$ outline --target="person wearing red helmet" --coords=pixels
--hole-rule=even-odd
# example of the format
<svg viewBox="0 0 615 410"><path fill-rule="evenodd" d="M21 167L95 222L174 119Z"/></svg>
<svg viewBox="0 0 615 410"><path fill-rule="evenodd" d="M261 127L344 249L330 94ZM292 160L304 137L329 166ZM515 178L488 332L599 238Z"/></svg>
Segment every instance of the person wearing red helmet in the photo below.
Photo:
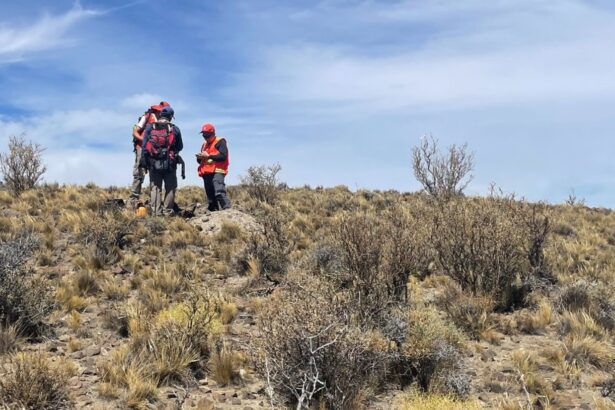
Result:
<svg viewBox="0 0 615 410"><path fill-rule="evenodd" d="M170 106L169 102L163 101L156 105L152 105L144 114L140 116L132 131L133 143L133 151L135 154L135 162L133 166L133 181L131 187L130 202L135 209L139 202L141 191L145 176L146 170L139 166L141 156L141 147L146 126L155 123L158 119L163 108Z"/></svg>
<svg viewBox="0 0 615 410"><path fill-rule="evenodd" d="M203 178L205 191L208 203L208 210L213 212L222 209L230 209L231 203L227 195L225 183L225 177L228 173L229 159L228 147L225 138L216 136L216 132L215 128L212 124L206 123L201 127L201 133L205 141L202 146L200 153L196 154L197 161L199 164L198 171L198 175Z"/></svg>

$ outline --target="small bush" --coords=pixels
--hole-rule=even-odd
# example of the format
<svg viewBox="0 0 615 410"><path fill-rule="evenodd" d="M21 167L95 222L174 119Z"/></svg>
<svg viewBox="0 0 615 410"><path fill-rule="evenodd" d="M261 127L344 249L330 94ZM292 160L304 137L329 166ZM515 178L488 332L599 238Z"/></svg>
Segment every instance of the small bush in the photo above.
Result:
<svg viewBox="0 0 615 410"><path fill-rule="evenodd" d="M465 331L472 339L479 340L493 328L493 321L492 316L494 305L493 300L489 297L475 296L464 293L461 289L458 284L450 284L445 287L443 292L437 299L438 305L456 325Z"/></svg>
<svg viewBox="0 0 615 410"><path fill-rule="evenodd" d="M120 251L130 243L130 236L132 232L135 221L127 219L125 215L117 211L108 211L104 212L100 212L85 224L80 238L88 249L90 265L93 269L101 269L120 260L121 256Z"/></svg>
<svg viewBox="0 0 615 410"><path fill-rule="evenodd" d="M47 327L44 322L45 317L53 310L53 303L51 299L48 285L44 280L36 278L26 265L26 261L31 255L38 243L32 234L24 232L8 241L0 243L0 322L9 324L18 323L26 336L40 336Z"/></svg>
<svg viewBox="0 0 615 410"><path fill-rule="evenodd" d="M15 196L19 196L24 191L34 188L41 179L46 170L42 160L42 154L44 149L41 145L30 142L26 142L24 137L16 137L14 136L9 138L9 152L5 154L0 153L0 172L2 175L4 184Z"/></svg>
<svg viewBox="0 0 615 410"><path fill-rule="evenodd" d="M386 362L370 349L369 339L357 329L349 327L344 321L345 307L342 301L336 299L327 285L314 278L297 288L280 294L263 308L259 322L260 336L253 339L253 355L256 369L268 384L267 390L272 404L291 403L298 409L307 409L314 405L320 405L328 409L353 409L354 401L371 382L381 377Z"/></svg>
<svg viewBox="0 0 615 410"><path fill-rule="evenodd" d="M532 288L540 285L538 278L548 277L543 251L548 231L548 219L538 214L534 207L528 207L524 204L515 202L512 198L492 196L482 199L460 199L447 202L435 209L431 239L441 269L460 284L463 290L479 296L490 296L496 303L496 308L500 310L508 310L522 306L526 303L526 296Z"/></svg>
<svg viewBox="0 0 615 410"><path fill-rule="evenodd" d="M0 371L0 404L9 408L46 409L57 409L70 407L72 400L69 393L68 380L71 375L70 369L58 364L52 364L42 353L18 353L9 358L3 365Z"/></svg>
<svg viewBox="0 0 615 410"><path fill-rule="evenodd" d="M473 154L468 152L467 145L459 147L455 145L450 146L446 155L440 152L438 146L438 141L430 136L429 138L424 137L420 146L413 148L412 161L414 174L416 178L423 187L427 193L438 199L446 200L456 196L462 195L464 190L472 179L471 173L474 167L473 160Z"/></svg>
<svg viewBox="0 0 615 410"><path fill-rule="evenodd" d="M263 165L257 166L251 166L247 171L247 175L240 177L240 181L244 186L249 196L261 202L273 205L278 201L280 188L280 183L277 176L281 170L281 166L278 164L267 166Z"/></svg>
<svg viewBox="0 0 615 410"><path fill-rule="evenodd" d="M286 216L279 211L272 210L268 210L260 214L258 218L263 227L263 232L252 234L248 240L244 249L234 258L233 263L235 269L241 274L245 274L249 272L251 268L251 263L258 263L261 273L269 280L275 283L279 283L286 274L290 263L290 255L291 245L286 234L285 228L287 220Z"/></svg>
<svg viewBox="0 0 615 410"><path fill-rule="evenodd" d="M341 254L346 276L347 286L354 292L353 299L358 305L357 311L367 320L385 308L390 302L387 292L392 284L389 277L386 277L381 267L385 258L387 232L386 227L375 218L364 213L344 215L334 227L333 236L337 246Z"/></svg>
<svg viewBox="0 0 615 410"><path fill-rule="evenodd" d="M437 311L430 309L418 309L410 311L408 316L406 333L401 345L398 369L405 380L416 380L422 390L456 395L464 397L468 395L470 390L469 378L464 372L463 360L460 351L463 337L455 326L443 320Z"/></svg>

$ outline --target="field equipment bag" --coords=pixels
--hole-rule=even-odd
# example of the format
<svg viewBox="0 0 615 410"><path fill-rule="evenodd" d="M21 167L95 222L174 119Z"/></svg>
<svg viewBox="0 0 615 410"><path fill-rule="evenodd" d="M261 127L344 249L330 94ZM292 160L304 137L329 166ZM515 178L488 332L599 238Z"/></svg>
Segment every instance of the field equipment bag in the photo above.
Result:
<svg viewBox="0 0 615 410"><path fill-rule="evenodd" d="M145 148L149 168L158 171L166 171L170 170L174 167L176 154L173 149L175 138L173 130L174 126L170 123L160 123L158 122L153 124Z"/></svg>

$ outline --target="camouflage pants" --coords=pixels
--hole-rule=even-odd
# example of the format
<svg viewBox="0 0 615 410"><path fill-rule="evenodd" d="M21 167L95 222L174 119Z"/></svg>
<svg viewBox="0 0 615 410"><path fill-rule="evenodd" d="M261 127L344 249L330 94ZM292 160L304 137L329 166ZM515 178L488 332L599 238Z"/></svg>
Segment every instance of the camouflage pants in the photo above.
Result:
<svg viewBox="0 0 615 410"><path fill-rule="evenodd" d="M142 150L141 146L136 145L135 148L135 161L133 167L133 180L131 188L130 200L135 203L139 200L145 176L145 170L139 167L139 163L141 155Z"/></svg>

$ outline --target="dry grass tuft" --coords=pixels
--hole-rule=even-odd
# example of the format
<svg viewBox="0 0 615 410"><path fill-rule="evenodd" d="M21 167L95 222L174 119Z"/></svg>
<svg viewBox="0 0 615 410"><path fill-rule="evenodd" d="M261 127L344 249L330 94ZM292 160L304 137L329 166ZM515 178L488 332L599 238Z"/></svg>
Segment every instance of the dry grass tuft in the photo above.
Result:
<svg viewBox="0 0 615 410"><path fill-rule="evenodd" d="M118 278L107 278L101 282L100 286L101 292L108 298L106 299L117 301L126 299L128 297L130 290L128 285Z"/></svg>
<svg viewBox="0 0 615 410"><path fill-rule="evenodd" d="M220 319L223 324L230 324L235 318L238 312L238 309L236 304L232 303L223 303L220 309Z"/></svg>
<svg viewBox="0 0 615 410"><path fill-rule="evenodd" d="M598 340L591 336L585 336L570 334L564 338L564 345L566 349L566 354L568 361L593 365L599 369L609 370L614 368L615 362L615 349L612 345L601 340Z"/></svg>
<svg viewBox="0 0 615 410"><path fill-rule="evenodd" d="M538 368L539 363L538 358L534 353L521 350L512 351L511 360L518 374L518 378L517 379L523 390L540 396L549 397L552 395L552 388L540 374Z"/></svg>
<svg viewBox="0 0 615 410"><path fill-rule="evenodd" d="M538 334L544 332L547 327L553 322L553 310L551 305L548 300L542 300L539 305L537 310L533 311L523 310L517 319L517 324L520 331L530 334Z"/></svg>
<svg viewBox="0 0 615 410"><path fill-rule="evenodd" d="M478 400L464 400L454 396L439 394L425 394L420 392L415 389L411 389L411 390L400 395L396 401L394 409L399 410L476 410L484 408Z"/></svg>
<svg viewBox="0 0 615 410"><path fill-rule="evenodd" d="M461 287L455 283L449 282L437 301L439 306L457 326L464 330L472 339L479 340L496 341L500 339L495 330L495 326L492 315L494 306L493 300L488 297L478 297L470 295L462 291Z"/></svg>
<svg viewBox="0 0 615 410"><path fill-rule="evenodd" d="M193 294L187 297L187 301L160 312L154 317L141 306L136 304L129 305L126 312L128 333L130 338L126 344L113 351L109 359L101 364L102 382L110 384L106 390L121 389L126 391L126 405L132 408L142 408L156 402L158 386L174 384L189 385L195 381L195 373L202 372L209 357L209 336L222 326L217 319L218 306L216 300L206 295Z"/></svg>
<svg viewBox="0 0 615 410"><path fill-rule="evenodd" d="M18 350L19 346L24 340L20 326L17 324L10 324L6 325L0 325L0 356Z"/></svg>
<svg viewBox="0 0 615 410"><path fill-rule="evenodd" d="M234 223L225 221L222 225L220 231L216 235L216 242L225 243L229 243L240 238L242 234L242 231L240 226Z"/></svg>
<svg viewBox="0 0 615 410"><path fill-rule="evenodd" d="M73 374L73 369L62 363L52 363L43 353L18 353L6 359L2 366L2 377L0 377L0 404L12 408L43 409L56 409L70 407L72 400L68 387L68 380Z"/></svg>
<svg viewBox="0 0 615 410"><path fill-rule="evenodd" d="M56 289L55 297L59 304L63 307L65 311L69 312L74 311L83 311L89 304L88 299L78 294L78 293L74 287L71 283L64 282L61 286Z"/></svg>
<svg viewBox="0 0 615 410"><path fill-rule="evenodd" d="M223 348L213 354L210 360L209 367L211 371L212 378L220 385L225 386L237 382L241 379L242 367L245 363L246 359L244 355L237 352L232 351L227 348Z"/></svg>
<svg viewBox="0 0 615 410"><path fill-rule="evenodd" d="M100 290L99 279L99 275L95 271L88 269L84 269L86 270L81 270L75 273L73 280L73 284L77 292L82 296L88 296L92 295L96 293Z"/></svg>
<svg viewBox="0 0 615 410"><path fill-rule="evenodd" d="M71 337L69 340L67 347L70 352L73 352L81 350L83 346L82 342L78 339Z"/></svg>
<svg viewBox="0 0 615 410"><path fill-rule="evenodd" d="M566 311L561 315L560 326L560 332L564 335L572 334L572 335L584 337L585 336L590 336L599 339L604 339L608 336L608 332L589 314L583 310L579 310L575 312Z"/></svg>

